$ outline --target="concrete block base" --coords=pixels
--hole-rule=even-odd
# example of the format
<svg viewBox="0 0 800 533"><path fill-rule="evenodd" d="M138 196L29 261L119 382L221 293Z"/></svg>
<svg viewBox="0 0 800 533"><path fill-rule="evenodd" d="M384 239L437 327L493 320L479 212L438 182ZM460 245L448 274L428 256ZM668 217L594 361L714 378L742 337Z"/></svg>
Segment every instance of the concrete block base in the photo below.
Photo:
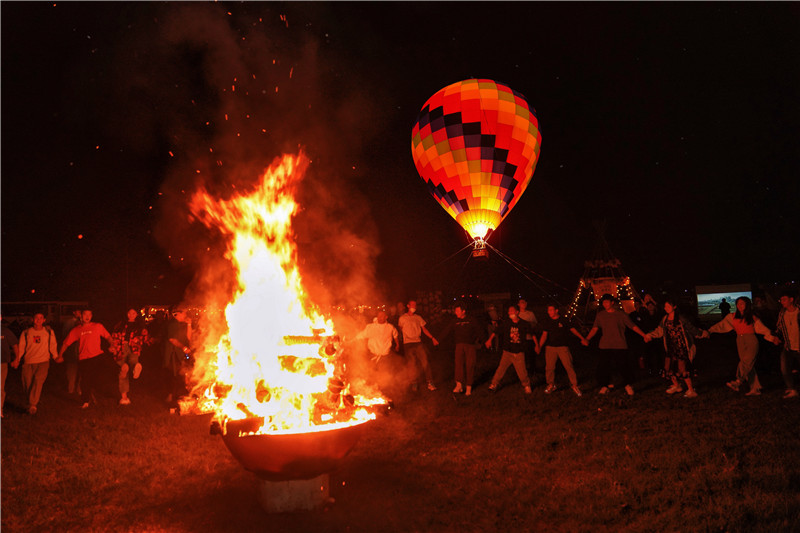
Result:
<svg viewBox="0 0 800 533"><path fill-rule="evenodd" d="M305 510L313 510L323 505L329 499L329 474L323 474L315 478L308 480L300 480L280 481L276 482L261 480L259 490L259 500L264 510L271 513Z"/></svg>

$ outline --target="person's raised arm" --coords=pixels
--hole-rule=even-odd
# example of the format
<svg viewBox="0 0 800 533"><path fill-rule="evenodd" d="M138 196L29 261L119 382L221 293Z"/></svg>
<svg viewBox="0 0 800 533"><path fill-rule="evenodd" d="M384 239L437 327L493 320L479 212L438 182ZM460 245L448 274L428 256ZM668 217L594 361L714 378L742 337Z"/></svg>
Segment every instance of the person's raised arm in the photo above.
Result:
<svg viewBox="0 0 800 533"><path fill-rule="evenodd" d="M597 326L593 326L587 335L583 340L582 343L584 346L588 346L590 341L596 334L599 328Z"/></svg>
<svg viewBox="0 0 800 533"><path fill-rule="evenodd" d="M49 343L49 354L51 358L55 361L59 360L58 359L57 341L53 332L50 328Z"/></svg>
<svg viewBox="0 0 800 533"><path fill-rule="evenodd" d="M541 335L542 336L538 339L538 343L535 347L535 350L537 354L539 354L546 341L548 336L548 331L544 330Z"/></svg>
<svg viewBox="0 0 800 533"><path fill-rule="evenodd" d="M20 363L20 356L21 352L20 351L19 345L18 343L14 343L11 347L14 355L14 358L10 364L13 368L17 369Z"/></svg>
<svg viewBox="0 0 800 533"><path fill-rule="evenodd" d="M729 314L717 323L706 330L710 333L725 333L733 330L733 321L732 323L733 315Z"/></svg>
<svg viewBox="0 0 800 533"><path fill-rule="evenodd" d="M392 324L392 336L395 349L396 353L400 351L399 336L398 330Z"/></svg>
<svg viewBox="0 0 800 533"><path fill-rule="evenodd" d="M776 337L772 335L772 331L764 325L762 321L758 317L754 317L754 328L756 333L763 335L765 339L769 342L774 342Z"/></svg>
<svg viewBox="0 0 800 533"><path fill-rule="evenodd" d="M487 349L491 347L493 339L495 338L495 332L491 333L488 339L485 343L485 346Z"/></svg>
<svg viewBox="0 0 800 533"><path fill-rule="evenodd" d="M623 313L623 320L626 326L631 329L638 334L644 339L646 335L632 320L629 315Z"/></svg>
<svg viewBox="0 0 800 533"><path fill-rule="evenodd" d="M70 345L77 341L77 336L72 333L76 328L73 329L67 336L64 341L58 353L58 357L56 360L57 363L63 362L63 354Z"/></svg>
<svg viewBox="0 0 800 533"><path fill-rule="evenodd" d="M578 328L572 327L571 326L570 331L571 333L578 338L583 342L584 338L577 329Z"/></svg>
<svg viewBox="0 0 800 533"><path fill-rule="evenodd" d="M425 326L421 326L421 328L424 333L432 342L434 346L437 346L439 343L437 339L435 339L433 335L429 332Z"/></svg>
<svg viewBox="0 0 800 533"><path fill-rule="evenodd" d="M21 364L21 358L25 355L27 347L28 331L27 329L23 331L19 339L18 350L18 354L16 362L16 366L13 367L16 368Z"/></svg>

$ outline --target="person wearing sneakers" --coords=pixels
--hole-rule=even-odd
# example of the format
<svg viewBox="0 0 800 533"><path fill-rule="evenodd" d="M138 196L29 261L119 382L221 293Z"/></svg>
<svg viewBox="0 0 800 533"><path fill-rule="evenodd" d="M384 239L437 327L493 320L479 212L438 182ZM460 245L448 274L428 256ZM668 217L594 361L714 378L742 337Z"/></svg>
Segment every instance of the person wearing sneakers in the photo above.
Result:
<svg viewBox="0 0 800 533"><path fill-rule="evenodd" d="M417 302L412 300L408 302L407 312L399 317L398 325L403 337L403 351L407 360L408 370L412 378L412 389L416 391L418 378L420 370L419 366L427 381L427 386L430 391L436 390L433 380L432 371L428 361L428 354L427 349L420 339L423 332L432 342L434 346L440 344L426 328L426 322L421 316L416 314Z"/></svg>
<svg viewBox="0 0 800 533"><path fill-rule="evenodd" d="M544 392L550 394L556 390L555 379L555 370L557 361L560 360L568 376L572 390L579 398L583 395L578 385L576 374L574 370L572 356L568 345L570 333L582 341L585 339L578 331L571 320L561 316L557 305L550 303L547 307L547 317L543 319L540 325L543 331L536 347L537 354L541 351L541 347L545 346L546 376L547 386Z"/></svg>
<svg viewBox="0 0 800 533"><path fill-rule="evenodd" d="M634 395L633 383L635 375L634 366L630 356L625 336L625 328L631 329L644 338L645 334L639 327L635 325L628 315L616 307L616 300L609 294L604 294L601 298L602 309L597 314L592 328L582 342L583 346L588 346L591 339L596 335L598 331L602 331L599 346L600 359L597 368L597 376L598 384L601 385L600 394L607 394L613 387L611 380L611 371L614 366L622 376L625 383L625 391L630 396Z"/></svg>
<svg viewBox="0 0 800 533"><path fill-rule="evenodd" d="M692 384L693 364L696 347L693 341L693 337L704 337L708 336L679 314L676 300L672 298L667 298L663 305L666 314L655 329L645 335L645 342L649 342L653 339L663 338L665 353L665 377L671 380L672 385L666 390L667 394L681 393L683 390L679 380L683 379L687 386L687 392L683 395L688 398L695 398L697 394Z"/></svg>
<svg viewBox="0 0 800 533"><path fill-rule="evenodd" d="M79 342L78 351L79 376L81 387L82 410L88 408L91 402L97 402L93 392L99 389L98 385L103 366L103 362L101 356L104 352L100 344L104 337L110 344L112 340L111 335L102 324L92 322L93 314L91 310L85 308L81 315L81 324L70 331L62 345L56 362L64 362L63 355L67 348L75 342Z"/></svg>
<svg viewBox="0 0 800 533"><path fill-rule="evenodd" d="M33 326L22 332L19 341L19 350L20 358L12 365L16 368L22 360L22 378L23 386L27 399L27 410L29 414L36 414L43 386L48 374L50 359L57 360L58 356L56 336L52 329L45 325L45 315L38 311L33 318Z"/></svg>
<svg viewBox="0 0 800 533"><path fill-rule="evenodd" d="M130 383L129 374L132 374L133 379L138 379L142 370L142 366L139 362L143 345L149 341L147 331L143 326L139 313L134 307L127 310L127 321L121 321L114 328L112 335L112 344L109 351L114 355L116 362L120 367L119 377L120 405L127 405L131 403L128 394L130 390Z"/></svg>
<svg viewBox="0 0 800 533"><path fill-rule="evenodd" d="M529 322L519 318L519 310L514 304L508 307L508 319L500 323L497 333L492 333L485 344L488 349L496 335L500 340L501 360L489 386L489 390L493 392L497 390L498 384L505 374L509 366L513 365L515 369L526 394L532 394L530 379L527 372L524 353L524 345L527 335L532 332L532 327Z"/></svg>
<svg viewBox="0 0 800 533"><path fill-rule="evenodd" d="M780 357L781 371L786 387L783 397L785 399L798 397L798 392L794 386L793 365L800 362L800 323L798 319L797 292L787 288L781 294L779 301L782 307L779 313L777 323L777 329L780 339L776 337L773 341L776 345L783 341L783 346Z"/></svg>
<svg viewBox="0 0 800 533"><path fill-rule="evenodd" d="M737 393L746 381L749 385L748 396L761 395L761 385L755 369L755 364L759 346L756 334L764 335L765 339L771 342L775 339L767 327L753 314L752 303L749 297L738 297L736 301L736 314L728 314L719 322L708 329L708 333L724 333L732 331L737 332L737 349L739 357L739 363L737 367L736 379L725 384Z"/></svg>
<svg viewBox="0 0 800 533"><path fill-rule="evenodd" d="M464 393L468 396L472 394L472 387L474 379L474 371L476 363L476 345L480 345L483 329L475 318L468 314L464 304L458 303L454 308L455 319L440 332L440 338L446 337L452 329L454 335L455 349L455 377L456 385L452 393Z"/></svg>

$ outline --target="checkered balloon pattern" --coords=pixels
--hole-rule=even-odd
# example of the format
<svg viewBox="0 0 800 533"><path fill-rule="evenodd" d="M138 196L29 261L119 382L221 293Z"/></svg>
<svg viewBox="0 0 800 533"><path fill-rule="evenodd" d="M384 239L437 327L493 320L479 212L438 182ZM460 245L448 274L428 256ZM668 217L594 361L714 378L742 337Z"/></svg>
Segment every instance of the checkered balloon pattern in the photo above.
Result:
<svg viewBox="0 0 800 533"><path fill-rule="evenodd" d="M435 93L422 107L412 131L412 154L417 170L432 194L442 206L467 232L473 239L486 237L488 231L495 229L515 205L531 180L539 156L541 140L535 109L529 107L524 97L504 84L486 79L468 79L448 86Z"/></svg>

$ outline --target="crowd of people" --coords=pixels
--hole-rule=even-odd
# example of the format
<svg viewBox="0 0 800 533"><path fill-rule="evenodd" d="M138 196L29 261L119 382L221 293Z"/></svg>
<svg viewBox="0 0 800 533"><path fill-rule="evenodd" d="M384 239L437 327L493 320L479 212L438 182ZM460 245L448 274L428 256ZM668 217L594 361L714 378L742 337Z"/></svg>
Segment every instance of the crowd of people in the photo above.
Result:
<svg viewBox="0 0 800 533"><path fill-rule="evenodd" d="M679 301L667 297L660 305L648 295L630 315L623 311L614 297L607 293L600 298L600 308L587 332L554 303L546 306L546 315L539 321L524 298L507 306L504 318L494 306L480 316L464 302L455 303L451 317L432 332L413 300L399 304L388 313L382 309L352 340L363 345L364 363L383 390L407 389L416 393L423 384L430 391L437 391L428 343L436 348L442 339L452 340L454 364L454 394L473 395L478 350L484 348L500 357L487 389L494 393L512 365L525 394L533 394L532 374L542 374L545 395L557 391L556 368L559 360L574 394L580 398L588 389L579 386L570 345L578 343L588 348L597 335L595 384L599 395L609 394L619 385L631 397L640 371L657 373L667 380L666 394L682 393L687 399L699 396L694 383L696 340L735 331L739 362L733 379L725 384L737 393L746 387L746 396L760 396L762 388L757 372L758 354L774 344L780 352L780 371L785 384L784 399L798 397L794 375L800 365L800 327L797 292L790 287L780 294L778 316L769 315L761 303L744 296L735 300L735 311L723 315L721 320L707 329L698 328L680 308ZM20 369L26 411L36 415L51 361L65 365L67 394L80 399L80 408L87 409L97 402L98 393L107 374L103 354L110 353L117 366L118 404L124 406L131 405L131 381L140 378L147 363L166 404L174 411L179 398L187 394L192 360L193 325L185 309L174 307L169 315L146 324L134 307L109 331L101 324L93 321L92 309L77 310L58 335L47 322L43 313L35 313L31 325L18 333L2 325L2 402L6 398L5 386L9 368Z"/></svg>
<svg viewBox="0 0 800 533"><path fill-rule="evenodd" d="M696 374L694 362L697 351L695 339L709 338L712 333L735 332L739 360L734 379L725 384L737 393L746 386L746 396L759 396L762 388L756 370L757 354L771 345L778 347L781 373L785 384L784 399L798 397L793 378L800 364L800 327L798 323L798 294L790 287L780 294L780 311L774 321L763 305L763 298L756 307L748 296L736 299L734 312L723 314L721 320L707 329L698 328L690 319L688 313L682 313L677 299L668 297L660 305L648 294L631 314L624 312L614 297L607 293L600 298L600 307L586 335L575 321L563 315L558 304L546 305L546 316L539 322L524 298L506 307L506 318L501 318L493 306L481 317L470 311L465 303L455 303L452 318L437 335L443 339L453 336L455 393L473 394L477 349L484 347L500 356L499 362L487 389L494 393L512 365L525 394L533 394L531 374L543 374L546 395L556 391L556 367L559 360L567 376L571 390L580 398L585 392L578 383L570 347L573 338L587 348L598 334L595 377L598 394L605 395L614 391L619 384L628 396L634 396L637 376L643 371L663 377L667 382L666 394L684 393L685 398L696 398L698 394L693 379ZM425 326L425 320L415 313L416 302L410 301L408 313L400 314L395 327L383 312L358 335L366 340L370 357L375 361L393 361L392 369L400 368L398 375L407 375L414 391L418 381L424 376L430 390L436 390L428 360L427 348L420 340L420 331L430 338L434 347L440 342ZM407 338L414 348L406 356L406 366L398 365L400 340Z"/></svg>
<svg viewBox="0 0 800 533"><path fill-rule="evenodd" d="M143 353L148 352L149 372L156 389L165 396L165 401L171 409L177 408L177 399L187 393L188 377L191 359L191 322L183 308L175 307L169 318L161 316L146 324L139 311L133 307L127 310L125 319L118 321L109 333L103 324L94 321L92 309L77 310L63 323L60 336L47 323L43 312L33 314L32 324L16 333L3 322L2 329L2 403L5 404L8 369L20 369L26 412L34 416L38 411L42 390L47 379L51 362L64 365L67 395L78 400L82 409L87 409L95 404L109 372L108 353L116 364L116 376L119 406L130 405L131 380L138 380L144 370Z"/></svg>

